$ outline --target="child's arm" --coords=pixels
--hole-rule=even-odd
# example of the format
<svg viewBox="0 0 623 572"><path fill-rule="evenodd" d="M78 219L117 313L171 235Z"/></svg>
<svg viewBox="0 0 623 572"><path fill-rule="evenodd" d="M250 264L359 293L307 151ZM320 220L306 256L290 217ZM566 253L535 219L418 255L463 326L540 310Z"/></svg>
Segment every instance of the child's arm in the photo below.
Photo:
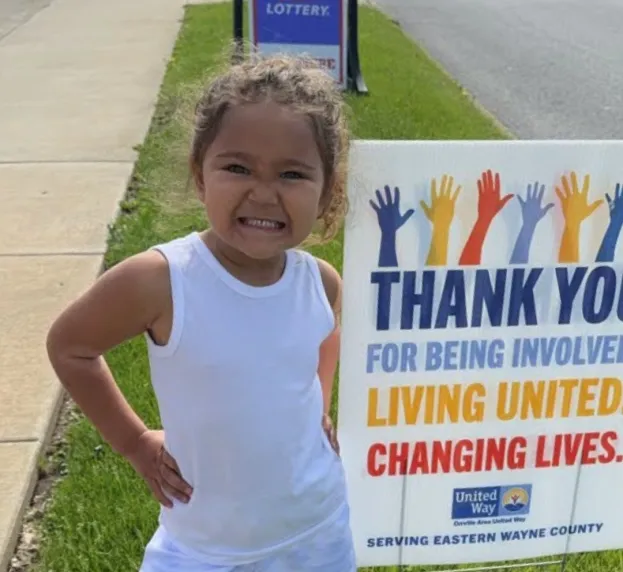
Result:
<svg viewBox="0 0 623 572"><path fill-rule="evenodd" d="M160 343L165 343L169 337L172 309L168 264L159 252L149 251L127 259L106 272L56 319L48 333L47 348L50 361L59 379L73 399L107 442L118 452L128 459L148 483L159 500L170 507L170 503L161 493L162 486L177 497L176 489L183 490L186 486L167 467L176 467L175 461L163 450L162 436L148 430L144 423L132 409L117 386L103 356L108 350L149 330Z"/></svg>
<svg viewBox="0 0 623 572"><path fill-rule="evenodd" d="M148 252L128 259L104 273L86 292L64 310L52 325L47 338L47 348L50 361L60 381L80 408L114 449L124 455L132 451L146 427L129 405L118 388L102 355L111 349L153 327L167 307L168 287L167 263L158 253Z"/></svg>
<svg viewBox="0 0 623 572"><path fill-rule="evenodd" d="M333 309L335 318L335 327L329 336L325 339L320 348L318 373L322 387L324 404L324 414L329 415L331 406L333 385L339 357L340 349L341 296L342 286L342 281L340 275L330 264L318 258L318 262L323 283L327 297Z"/></svg>

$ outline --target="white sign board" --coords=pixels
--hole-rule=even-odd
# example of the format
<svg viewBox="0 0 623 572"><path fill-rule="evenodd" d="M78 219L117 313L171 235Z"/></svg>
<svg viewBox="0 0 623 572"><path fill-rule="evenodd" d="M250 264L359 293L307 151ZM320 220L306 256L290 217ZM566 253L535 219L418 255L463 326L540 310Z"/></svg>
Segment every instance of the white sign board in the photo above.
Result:
<svg viewBox="0 0 623 572"><path fill-rule="evenodd" d="M340 384L339 434L348 481L358 565L447 564L508 560L623 547L620 518L623 513L623 445L618 437L623 427L623 238L623 142L388 142L358 141L352 148L349 185L350 209L345 232L343 331Z"/></svg>

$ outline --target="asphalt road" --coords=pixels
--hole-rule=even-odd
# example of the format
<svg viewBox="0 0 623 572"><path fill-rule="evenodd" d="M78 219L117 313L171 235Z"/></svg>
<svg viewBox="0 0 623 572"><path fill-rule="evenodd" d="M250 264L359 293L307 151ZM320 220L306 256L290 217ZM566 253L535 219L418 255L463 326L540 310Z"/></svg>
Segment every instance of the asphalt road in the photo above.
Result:
<svg viewBox="0 0 623 572"><path fill-rule="evenodd" d="M0 41L21 25L26 22L39 11L48 5L51 0L0 0Z"/></svg>
<svg viewBox="0 0 623 572"><path fill-rule="evenodd" d="M623 0L375 0L379 7L401 24L405 32L409 34L487 109L521 139L623 139ZM365 78L365 60L362 64Z"/></svg>

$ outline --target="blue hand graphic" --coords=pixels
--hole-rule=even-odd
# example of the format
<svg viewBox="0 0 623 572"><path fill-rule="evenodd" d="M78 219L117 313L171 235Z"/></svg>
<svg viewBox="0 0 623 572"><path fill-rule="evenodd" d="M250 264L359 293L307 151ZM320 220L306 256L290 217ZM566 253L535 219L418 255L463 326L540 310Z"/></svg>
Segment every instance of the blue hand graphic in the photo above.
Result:
<svg viewBox="0 0 623 572"><path fill-rule="evenodd" d="M615 187L615 196L613 201L610 195L606 193L606 199L608 204L610 216L610 221L606 230L596 257L596 262L614 262L616 247L621 230L623 226L623 184L617 183Z"/></svg>
<svg viewBox="0 0 623 572"><path fill-rule="evenodd" d="M525 201L521 196L517 197L521 206L522 216L524 224L529 224L535 227L550 209L554 207L554 203L550 203L542 207L541 205L545 191L545 184L539 187L539 183L535 181L534 185L528 185Z"/></svg>
<svg viewBox="0 0 623 572"><path fill-rule="evenodd" d="M510 260L511 264L524 264L528 262L531 242L538 222L542 219L550 209L554 207L554 203L550 203L544 206L541 206L545 191L545 184L539 187L539 183L535 181L534 185L528 185L525 201L521 196L517 196L521 206L523 224L516 241Z"/></svg>
<svg viewBox="0 0 623 572"><path fill-rule="evenodd" d="M400 191L396 186L393 197L389 186L385 186L385 199L379 190L376 190L377 203L371 200L370 204L376 213L381 231L381 240L378 265L380 267L393 267L398 266L396 248L396 236L397 232L414 213L414 209L409 209L403 214L400 213Z"/></svg>
<svg viewBox="0 0 623 572"><path fill-rule="evenodd" d="M608 193L605 194L609 210L611 222L620 226L623 227L623 186L621 183L617 183L615 187L615 197L613 201Z"/></svg>

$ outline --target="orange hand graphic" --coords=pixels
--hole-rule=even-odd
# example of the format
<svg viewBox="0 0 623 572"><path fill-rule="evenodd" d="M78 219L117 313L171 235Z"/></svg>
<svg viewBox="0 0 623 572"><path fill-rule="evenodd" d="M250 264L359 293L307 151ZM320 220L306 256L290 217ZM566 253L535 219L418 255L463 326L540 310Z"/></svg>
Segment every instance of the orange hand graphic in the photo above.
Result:
<svg viewBox="0 0 623 572"><path fill-rule="evenodd" d="M439 193L437 191L437 182L434 178L431 183L431 203L429 207L425 202L421 200L420 204L427 218L431 221L433 228L431 241L428 255L426 263L429 265L445 265L447 262L447 257L449 234L451 224L454 214L456 201L461 190L461 186L457 186L453 193L452 189L454 181L452 176L442 175Z"/></svg>
<svg viewBox="0 0 623 572"><path fill-rule="evenodd" d="M597 208L603 203L603 200L598 200L589 205L588 202L588 195L590 184L590 174L584 177L583 185L581 191L579 188L576 173L572 172L569 178L563 176L561 180L562 184L562 190L558 185L555 190L560 201L565 222L567 226L579 227L580 223L594 213Z"/></svg>
<svg viewBox="0 0 623 572"><path fill-rule="evenodd" d="M577 263L579 259L580 229L581 223L595 212L598 207L602 204L604 200L597 200L589 205L588 198L590 183L590 175L585 175L581 191L578 185L576 173L572 172L569 178L563 176L561 180L562 184L562 190L558 185L555 190L560 201L565 222L565 226L561 240L559 252L559 263Z"/></svg>

